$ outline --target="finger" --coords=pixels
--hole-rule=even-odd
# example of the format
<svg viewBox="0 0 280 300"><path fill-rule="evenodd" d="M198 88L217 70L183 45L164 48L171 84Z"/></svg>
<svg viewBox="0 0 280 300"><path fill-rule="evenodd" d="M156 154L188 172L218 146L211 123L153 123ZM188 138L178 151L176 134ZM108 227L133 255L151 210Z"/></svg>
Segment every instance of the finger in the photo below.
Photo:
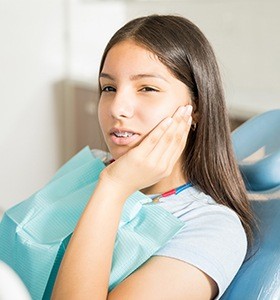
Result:
<svg viewBox="0 0 280 300"><path fill-rule="evenodd" d="M188 119L187 126L186 128L185 126L181 135L181 140L177 139L179 140L174 139L173 143L171 143L162 156L162 161L164 161L170 165L173 169L173 167L178 159L179 159L185 148L187 140L191 125L192 118L191 117Z"/></svg>
<svg viewBox="0 0 280 300"><path fill-rule="evenodd" d="M186 110L181 113L181 120L178 125L175 132L173 135L174 137L171 143L169 143L164 154L163 158L169 156L169 154L175 156L179 157L185 147L189 132L192 120L191 113L191 107L188 107Z"/></svg>
<svg viewBox="0 0 280 300"><path fill-rule="evenodd" d="M174 144L180 144L183 136L187 136L187 132L189 125L188 126L189 119L191 112L191 106L187 106L189 107L181 107L174 113L173 118L173 122L167 130L163 134L161 139L157 145L157 146L153 152L155 156L159 155L161 156L169 152L166 150L174 148Z"/></svg>
<svg viewBox="0 0 280 300"><path fill-rule="evenodd" d="M161 122L153 129L150 132L147 136L142 142L141 144L141 148L145 148L146 152L146 156L154 153L155 158L157 159L158 152L154 152L154 150L157 145L168 128L172 127L177 126L174 122L174 115L177 113L175 112L172 117L169 117L165 119Z"/></svg>
<svg viewBox="0 0 280 300"><path fill-rule="evenodd" d="M185 128L181 135L181 139L179 138L174 138L173 142L169 144L165 151L161 157L161 162L157 162L160 163L164 166L164 171L167 177L171 173L174 168L175 165L180 158L185 148L187 139L189 133L190 127L191 122L190 122L187 128Z"/></svg>
<svg viewBox="0 0 280 300"><path fill-rule="evenodd" d="M192 121L191 112L192 114L192 108L191 106L187 106L185 110L181 110L179 118L178 125L173 136L175 138L173 138L171 143L169 143L167 150L165 153L168 153L168 149L171 149L173 154L174 148L176 154L176 150L180 150L180 146L184 148L185 145L187 140Z"/></svg>
<svg viewBox="0 0 280 300"><path fill-rule="evenodd" d="M165 132L171 125L173 122L173 118L169 117L167 117L156 126L145 138L141 143L141 148L144 154L149 155L147 154L151 153Z"/></svg>
<svg viewBox="0 0 280 300"><path fill-rule="evenodd" d="M169 161L173 157L179 157L184 148L188 135L190 127L191 121L191 105L186 107L181 107L177 110L173 116L173 123L167 129L162 136L160 140L155 147L152 154L156 160L160 159L161 162L165 161Z"/></svg>

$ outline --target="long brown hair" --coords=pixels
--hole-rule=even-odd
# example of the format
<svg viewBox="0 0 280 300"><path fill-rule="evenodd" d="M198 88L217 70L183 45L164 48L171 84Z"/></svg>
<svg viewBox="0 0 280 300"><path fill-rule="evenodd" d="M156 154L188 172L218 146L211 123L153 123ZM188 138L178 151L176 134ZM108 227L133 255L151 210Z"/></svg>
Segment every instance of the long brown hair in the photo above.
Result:
<svg viewBox="0 0 280 300"><path fill-rule="evenodd" d="M169 15L152 15L145 17L138 18L129 22L116 32L106 47L101 62L100 73L103 67L108 51L119 42L130 39L157 55L160 61L169 68L176 78L185 83L191 93L196 115L198 116L196 121L197 125L195 130L190 131L184 154L185 158L183 168L184 172L191 182L198 185L202 191L211 196L216 202L231 208L238 214L247 235L249 245L252 245L254 217L250 207L244 183L235 159L232 148L229 123L219 70L213 50L210 44L198 27L188 20L182 17Z"/></svg>

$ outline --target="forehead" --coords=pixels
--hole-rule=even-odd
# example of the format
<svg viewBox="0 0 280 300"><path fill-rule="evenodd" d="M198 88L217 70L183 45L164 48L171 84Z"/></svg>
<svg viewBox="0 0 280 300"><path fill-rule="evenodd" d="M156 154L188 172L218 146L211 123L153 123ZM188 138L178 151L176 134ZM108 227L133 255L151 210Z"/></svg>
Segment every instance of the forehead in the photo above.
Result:
<svg viewBox="0 0 280 300"><path fill-rule="evenodd" d="M174 77L172 73L167 66L164 65L159 59L156 54L146 48L145 46L135 42L132 40L125 40L114 45L108 52L103 65L102 72L112 72L121 71L122 69L131 74L134 73L161 72L166 75Z"/></svg>

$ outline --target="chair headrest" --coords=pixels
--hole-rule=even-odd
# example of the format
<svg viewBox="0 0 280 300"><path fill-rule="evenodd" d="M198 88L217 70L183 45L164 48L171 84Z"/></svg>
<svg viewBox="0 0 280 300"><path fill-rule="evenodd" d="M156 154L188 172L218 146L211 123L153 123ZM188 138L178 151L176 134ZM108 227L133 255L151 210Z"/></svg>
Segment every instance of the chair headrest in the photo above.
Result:
<svg viewBox="0 0 280 300"><path fill-rule="evenodd" d="M237 158L240 170L244 178L247 189L253 191L263 191L268 190L280 185L280 109L277 109L266 112L247 121L235 130L232 134L233 147Z"/></svg>

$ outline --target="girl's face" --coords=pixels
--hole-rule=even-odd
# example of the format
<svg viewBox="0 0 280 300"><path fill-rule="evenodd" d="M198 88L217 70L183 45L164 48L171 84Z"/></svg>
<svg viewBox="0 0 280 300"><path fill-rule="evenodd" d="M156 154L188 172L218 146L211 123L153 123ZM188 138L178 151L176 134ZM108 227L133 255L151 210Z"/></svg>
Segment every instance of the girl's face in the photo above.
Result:
<svg viewBox="0 0 280 300"><path fill-rule="evenodd" d="M139 144L145 137L152 130L165 118L173 115L177 108L184 105L191 104L191 97L187 86L173 76L169 70L154 54L143 47L130 40L126 40L117 44L110 49L105 60L103 68L100 75L101 94L98 111L99 122L108 148L114 159L117 159L131 149Z"/></svg>

